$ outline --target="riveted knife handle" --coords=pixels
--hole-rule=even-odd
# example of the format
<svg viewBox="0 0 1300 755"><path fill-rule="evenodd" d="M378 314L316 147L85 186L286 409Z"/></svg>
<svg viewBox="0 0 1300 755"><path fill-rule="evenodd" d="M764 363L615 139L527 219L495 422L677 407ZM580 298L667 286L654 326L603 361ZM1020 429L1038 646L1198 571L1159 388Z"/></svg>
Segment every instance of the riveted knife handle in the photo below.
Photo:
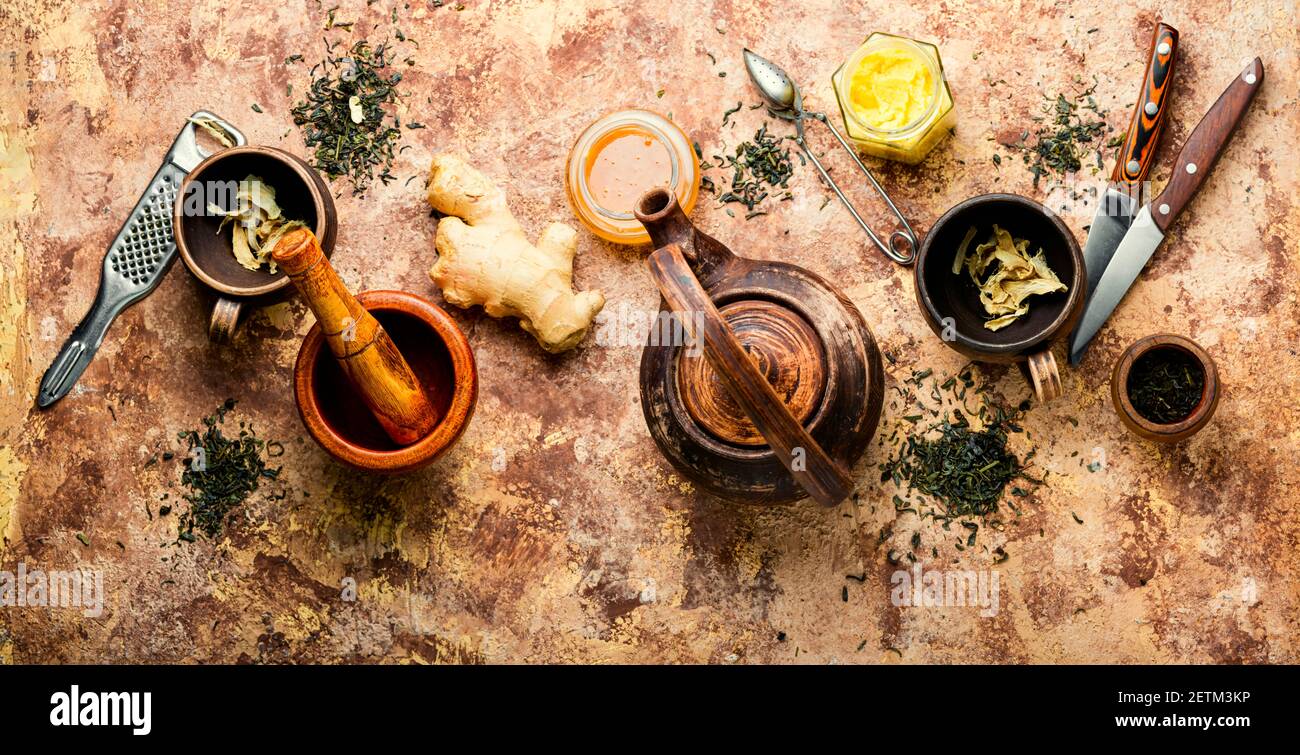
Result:
<svg viewBox="0 0 1300 755"><path fill-rule="evenodd" d="M1176 159L1170 180L1159 196L1150 203L1152 218L1163 234L1198 190L1217 161L1264 80L1264 69L1261 59L1256 57L1231 83L1189 136Z"/></svg>
<svg viewBox="0 0 1300 755"><path fill-rule="evenodd" d="M1126 136L1118 152L1116 164L1111 176L1111 182L1134 198L1138 198L1141 185L1153 165L1156 147L1164 124L1177 54L1179 34L1177 30L1164 23L1158 23L1155 29L1141 90L1132 115Z"/></svg>

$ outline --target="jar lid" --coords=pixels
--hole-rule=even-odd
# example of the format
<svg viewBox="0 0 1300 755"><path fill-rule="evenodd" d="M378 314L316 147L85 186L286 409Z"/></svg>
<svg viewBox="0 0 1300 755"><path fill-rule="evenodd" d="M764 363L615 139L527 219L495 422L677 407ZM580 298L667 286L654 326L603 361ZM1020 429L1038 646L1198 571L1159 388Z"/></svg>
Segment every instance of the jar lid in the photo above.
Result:
<svg viewBox="0 0 1300 755"><path fill-rule="evenodd" d="M697 201L700 176L699 160L692 145L682 130L667 118L651 111L630 109L608 114L590 125L577 139L569 155L565 177L566 194L576 215L595 234L612 242L626 244L649 243L650 236L632 213L632 204L642 193L658 186L668 186L685 212L689 212Z"/></svg>

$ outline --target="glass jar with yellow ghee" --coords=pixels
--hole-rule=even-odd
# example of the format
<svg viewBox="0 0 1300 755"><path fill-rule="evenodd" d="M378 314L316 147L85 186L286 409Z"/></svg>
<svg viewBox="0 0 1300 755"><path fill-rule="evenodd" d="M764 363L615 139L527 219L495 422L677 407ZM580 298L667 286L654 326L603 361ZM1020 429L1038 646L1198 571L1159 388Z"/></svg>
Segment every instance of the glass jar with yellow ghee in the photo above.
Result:
<svg viewBox="0 0 1300 755"><path fill-rule="evenodd" d="M872 34L833 75L832 79L847 135L862 153L911 164L919 163L949 132L955 123L954 105L937 48L931 44L889 34L877 32Z"/></svg>
<svg viewBox="0 0 1300 755"><path fill-rule="evenodd" d="M620 244L649 243L650 237L632 213L635 202L648 190L661 186L671 189L685 212L690 212L698 198L700 178L699 160L690 141L678 126L666 118L651 111L631 109L611 113L597 120L578 137L569 155L565 179L567 197L579 220L601 238Z"/></svg>

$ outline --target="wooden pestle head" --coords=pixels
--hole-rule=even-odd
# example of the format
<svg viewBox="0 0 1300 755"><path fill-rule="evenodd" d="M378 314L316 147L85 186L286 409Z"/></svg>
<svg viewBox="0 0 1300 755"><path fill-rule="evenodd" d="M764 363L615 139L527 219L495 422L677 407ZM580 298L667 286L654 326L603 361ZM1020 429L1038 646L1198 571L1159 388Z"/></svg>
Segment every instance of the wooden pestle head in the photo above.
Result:
<svg viewBox="0 0 1300 755"><path fill-rule="evenodd" d="M433 430L439 418L418 378L383 328L347 289L327 260L314 234L306 228L297 228L286 233L272 250L272 259L283 268L315 315L331 351L363 401L395 443L405 446L416 442Z"/></svg>
<svg viewBox="0 0 1300 755"><path fill-rule="evenodd" d="M294 228L283 235L273 249L271 255L272 259L290 275L296 275L307 269L323 255L323 251L314 233L308 228Z"/></svg>

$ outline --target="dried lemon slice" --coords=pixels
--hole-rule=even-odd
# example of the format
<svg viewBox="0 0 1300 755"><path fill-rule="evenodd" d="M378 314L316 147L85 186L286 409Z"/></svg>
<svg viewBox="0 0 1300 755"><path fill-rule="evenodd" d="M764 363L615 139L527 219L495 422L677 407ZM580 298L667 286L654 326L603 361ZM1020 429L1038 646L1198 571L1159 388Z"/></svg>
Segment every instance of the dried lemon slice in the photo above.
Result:
<svg viewBox="0 0 1300 755"><path fill-rule="evenodd" d="M232 251L239 264L249 270L258 271L266 264L271 274L277 273L276 263L270 258L271 251L284 233L296 227L305 227L305 223L297 220L287 220L275 199L275 189L264 182L260 177L250 174L240 184L234 199L234 207L226 211L216 204L207 204L208 214L223 216L216 233L221 233L226 224L233 221L232 240Z"/></svg>
<svg viewBox="0 0 1300 755"><path fill-rule="evenodd" d="M1009 325L1028 312L1029 306L1025 301L1029 296L1044 295L1067 290L1066 286L1049 267L1041 249L1031 257L1028 253L1028 240L1014 238L1010 233L995 224L989 240L976 246L973 254L967 250L977 233L976 227L970 227L957 251L952 270L954 274L959 274L963 265L979 291L982 305L991 318L984 323L984 328L995 331Z"/></svg>

